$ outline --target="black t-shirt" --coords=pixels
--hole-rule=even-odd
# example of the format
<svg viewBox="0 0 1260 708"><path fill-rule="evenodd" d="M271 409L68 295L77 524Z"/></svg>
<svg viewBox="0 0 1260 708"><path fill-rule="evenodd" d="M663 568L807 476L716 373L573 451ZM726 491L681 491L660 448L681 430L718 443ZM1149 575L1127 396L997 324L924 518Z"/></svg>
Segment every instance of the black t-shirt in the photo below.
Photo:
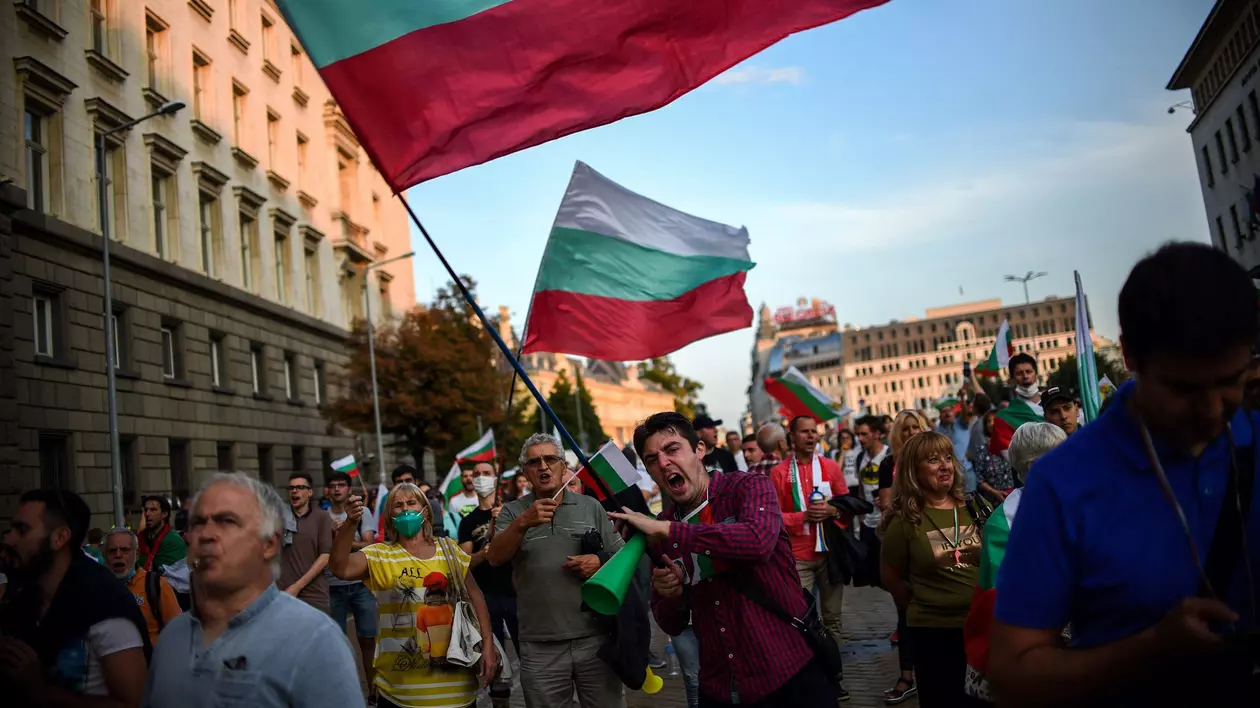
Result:
<svg viewBox="0 0 1260 708"><path fill-rule="evenodd" d="M501 596L516 596L512 578L512 568L510 563L500 566L492 566L486 561L472 569L473 576L483 593ZM492 518L490 510L478 508L465 515L458 527L458 543L471 542L474 553L480 551L489 543Z"/></svg>
<svg viewBox="0 0 1260 708"><path fill-rule="evenodd" d="M733 472L738 471L738 466L732 453L725 449L720 447L716 447L703 457L703 462L707 469L719 469L724 472Z"/></svg>
<svg viewBox="0 0 1260 708"><path fill-rule="evenodd" d="M879 478L878 485L878 489L882 489L891 488L893 481L893 470L895 461L893 456L889 453L881 462L878 472Z"/></svg>

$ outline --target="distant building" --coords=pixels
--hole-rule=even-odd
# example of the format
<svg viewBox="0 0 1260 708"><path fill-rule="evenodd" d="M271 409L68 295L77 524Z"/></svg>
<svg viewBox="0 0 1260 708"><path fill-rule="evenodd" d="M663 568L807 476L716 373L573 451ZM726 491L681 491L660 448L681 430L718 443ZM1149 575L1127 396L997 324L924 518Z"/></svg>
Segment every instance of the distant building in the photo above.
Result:
<svg viewBox="0 0 1260 708"><path fill-rule="evenodd" d="M911 319L863 328L845 328L843 335L846 358L844 369L849 406L876 414L892 415L906 408L929 409L937 398L958 391L963 382L963 364L968 361L973 369L988 357L1003 319L1009 320L1015 351L1029 353L1037 359L1041 380L1060 367L1068 356L1075 356L1075 299L1050 297L1035 303L1004 306L999 299L928 309L923 319ZM1111 342L1093 335L1096 350L1111 348ZM1003 370L1000 377L1006 382L1009 372Z"/></svg>
<svg viewBox="0 0 1260 708"><path fill-rule="evenodd" d="M606 434L622 446L632 442L635 427L653 413L674 409L674 397L654 383L639 379L637 365L597 360L587 360L553 353L535 353L522 356L522 363L541 393L546 397L550 392L562 370L571 385L576 387L579 374L591 396L593 405ZM497 319L500 335L515 350L519 345L517 334L512 328L509 308L501 305ZM536 405L532 398L526 396L517 400L532 410ZM588 442L593 447L601 443L592 437ZM578 430L568 431L577 438ZM548 424L546 433L553 429Z"/></svg>
<svg viewBox="0 0 1260 708"><path fill-rule="evenodd" d="M0 115L6 139L0 142L0 260L11 264L0 268L0 337L12 317L13 371L0 370L0 398L13 394L20 411L15 440L0 399L0 433L3 459L16 458L0 477L0 519L10 517L19 492L36 487L71 489L83 495L106 528L113 510L107 411L105 326L116 332L117 390L124 505L135 510L143 494L166 494L185 501L208 475L219 469L243 470L281 486L293 470L310 471L319 484L331 461L356 449L354 438L326 424L318 407L337 394L336 375L346 360L348 327L364 313L365 288L379 321L416 304L410 263L397 263L369 273L366 266L410 250L407 216L371 163L303 50L272 3L259 0L30 0L0 3L0 42L6 57L0 71ZM156 117L106 138L104 211L95 166L97 137L176 99L187 106L171 117ZM110 227L114 311L106 318L103 305L102 222Z"/></svg>
<svg viewBox="0 0 1260 708"><path fill-rule="evenodd" d="M1170 90L1190 89L1195 117L1187 128L1192 140L1212 243L1250 269L1260 266L1260 246L1256 238L1260 228L1251 203L1260 203L1260 195L1249 201L1249 195L1260 183L1260 0L1218 0L1166 86Z"/></svg>
<svg viewBox="0 0 1260 708"><path fill-rule="evenodd" d="M842 339L837 326L834 307L824 301L801 298L795 307L784 307L773 313L764 303L760 309L757 334L751 354L751 380L749 390L749 425L745 432L752 432L755 426L779 418L780 404L766 393L764 381L768 376L794 366L826 393L845 404L845 395Z"/></svg>

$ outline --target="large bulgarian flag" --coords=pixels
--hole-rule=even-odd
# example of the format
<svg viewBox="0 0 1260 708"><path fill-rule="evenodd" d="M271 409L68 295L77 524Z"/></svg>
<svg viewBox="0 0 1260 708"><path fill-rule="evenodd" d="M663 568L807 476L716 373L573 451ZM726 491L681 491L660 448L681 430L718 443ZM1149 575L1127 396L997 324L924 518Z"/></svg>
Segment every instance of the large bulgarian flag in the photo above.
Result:
<svg viewBox="0 0 1260 708"><path fill-rule="evenodd" d="M998 376L1001 370L1009 365L1009 361L1014 352L1014 348L1008 320L1004 319L997 333L994 346L986 360L978 364L975 369L976 375L989 377Z"/></svg>
<svg viewBox="0 0 1260 708"><path fill-rule="evenodd" d="M835 21L887 0L461 0L278 0L278 5L386 181L397 191L423 181L576 132L664 106L743 60L794 33Z"/></svg>
<svg viewBox="0 0 1260 708"><path fill-rule="evenodd" d="M615 361L634 361L664 356L696 340L750 326L753 314L744 292L745 275L754 265L748 254L748 231L694 217L631 192L578 161L558 212L539 269L522 351L563 353ZM661 326L667 322L685 322L684 326ZM619 0L642 5L644 0Z"/></svg>
<svg viewBox="0 0 1260 708"><path fill-rule="evenodd" d="M466 462L492 462L496 456L496 450L493 429L488 429L476 442L456 454L456 461L461 463Z"/></svg>
<svg viewBox="0 0 1260 708"><path fill-rule="evenodd" d="M809 416L820 422L824 422L850 414L852 411L844 407L814 385L796 367L790 367L785 371L775 374L765 379L764 383L767 393L780 403L791 416Z"/></svg>
<svg viewBox="0 0 1260 708"><path fill-rule="evenodd" d="M1004 454L1008 449L1015 430L1022 425L1031 422L1044 422L1044 418L1040 410L1021 399L1015 397L1008 407L997 412L992 435L989 442L989 451L994 454Z"/></svg>

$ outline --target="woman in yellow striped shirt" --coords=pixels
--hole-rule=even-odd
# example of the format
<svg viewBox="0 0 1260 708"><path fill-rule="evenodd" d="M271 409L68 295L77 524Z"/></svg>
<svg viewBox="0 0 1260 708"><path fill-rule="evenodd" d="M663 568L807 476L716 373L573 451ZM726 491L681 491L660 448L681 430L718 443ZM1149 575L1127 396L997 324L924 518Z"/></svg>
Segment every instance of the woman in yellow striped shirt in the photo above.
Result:
<svg viewBox="0 0 1260 708"><path fill-rule="evenodd" d="M346 504L348 517L335 535L328 567L341 580L360 580L374 593L378 607L378 629L374 686L378 695L378 706L412 708L461 708L475 705L478 681L487 682L494 676L500 658L495 655L487 606L473 576L468 572L470 557L454 544L435 541L429 503L420 489L414 484L401 483L390 492L385 504L384 541L351 553L363 506L361 498L353 495ZM478 668L468 668L449 663L446 657L451 638L455 602L451 572L457 572L465 585L481 629L483 655Z"/></svg>

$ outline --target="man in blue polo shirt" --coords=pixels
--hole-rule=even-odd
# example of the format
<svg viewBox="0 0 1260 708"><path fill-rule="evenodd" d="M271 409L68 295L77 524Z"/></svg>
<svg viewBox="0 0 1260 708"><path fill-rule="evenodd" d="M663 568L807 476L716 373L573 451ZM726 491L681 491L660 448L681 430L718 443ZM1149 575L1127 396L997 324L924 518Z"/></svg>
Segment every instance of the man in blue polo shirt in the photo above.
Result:
<svg viewBox="0 0 1260 708"><path fill-rule="evenodd" d="M1251 662L1239 639L1256 626L1256 576L1260 576L1260 514L1247 491L1255 474L1255 447L1260 414L1239 410L1257 331L1256 292L1245 272L1224 253L1204 245L1177 243L1166 245L1134 266L1119 296L1119 318L1125 363L1136 379L1122 386L1106 413L1036 463L1036 473L1029 476L997 582L998 594L990 657L990 678L1000 703L1020 706L1105 705L1248 705ZM1061 633L1069 625L1071 650L1062 646Z"/></svg>

